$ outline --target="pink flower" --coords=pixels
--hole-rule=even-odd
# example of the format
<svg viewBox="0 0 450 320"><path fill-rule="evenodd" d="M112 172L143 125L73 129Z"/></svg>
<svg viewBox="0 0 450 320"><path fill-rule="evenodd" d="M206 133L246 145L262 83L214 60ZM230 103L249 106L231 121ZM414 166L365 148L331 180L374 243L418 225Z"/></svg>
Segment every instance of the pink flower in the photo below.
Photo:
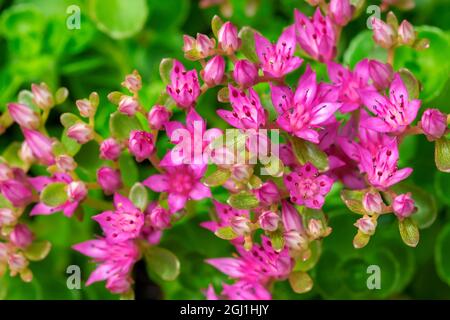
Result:
<svg viewBox="0 0 450 320"><path fill-rule="evenodd" d="M246 210L241 210L233 208L226 204L221 203L213 199L213 205L214 203L215 210L217 217L217 221L209 221L201 223L201 226L213 232L217 231L220 228L229 226L233 225L231 219L234 217L242 217L249 218L249 212Z"/></svg>
<svg viewBox="0 0 450 320"><path fill-rule="evenodd" d="M103 141L100 146L100 157L103 159L116 161L120 156L122 148L119 142L113 138L108 138Z"/></svg>
<svg viewBox="0 0 450 320"><path fill-rule="evenodd" d="M234 26L231 22L227 22L222 25L218 32L218 43L222 50L226 52L227 54L231 54L238 50L241 45L241 39L238 38L238 34L236 26Z"/></svg>
<svg viewBox="0 0 450 320"><path fill-rule="evenodd" d="M166 173L153 175L146 179L143 184L156 192L168 192L168 201L170 212L173 213L178 211L184 207L189 199L196 200L200 200L206 198L211 197L210 189L200 182L206 170L206 165L169 165L169 162L163 167Z"/></svg>
<svg viewBox="0 0 450 320"><path fill-rule="evenodd" d="M314 209L320 209L323 205L324 201L324 197L330 190L334 181L325 174L320 175L317 169L311 164L307 163L295 172L288 174L284 179L286 186L290 193L290 197L291 201L299 205L304 205L307 207Z"/></svg>
<svg viewBox="0 0 450 320"><path fill-rule="evenodd" d="M209 87L213 87L218 85L221 84L224 76L225 68L225 61L223 57L219 55L216 56L210 60L208 62L204 68L202 73L202 77L204 81Z"/></svg>
<svg viewBox="0 0 450 320"><path fill-rule="evenodd" d="M297 40L301 48L314 59L323 62L327 62L333 60L336 54L336 44L337 38L335 28L331 19L327 16L323 16L319 8L317 8L313 17L309 18L299 11L295 9L295 24L297 32Z"/></svg>
<svg viewBox="0 0 450 320"><path fill-rule="evenodd" d="M362 148L359 150L360 154L360 163L362 171L366 172L368 180L372 186L382 189L385 189L407 178L412 172L412 168L406 168L398 170L397 165L399 157L397 143L396 139L389 144L380 148L376 153L372 153L366 149Z"/></svg>
<svg viewBox="0 0 450 320"><path fill-rule="evenodd" d="M214 39L211 39L207 36L203 34L198 33L196 38L186 35L183 36L184 43L183 50L187 59L194 60L202 59L206 58L214 53L215 41Z"/></svg>
<svg viewBox="0 0 450 320"><path fill-rule="evenodd" d="M114 193L118 190L123 187L120 171L106 166L102 166L97 172L97 179L99 184L103 190L105 194L109 195Z"/></svg>
<svg viewBox="0 0 450 320"><path fill-rule="evenodd" d="M383 201L379 193L378 192L374 193L370 192L366 192L363 198L363 206L366 211L371 214L378 214L382 212L383 206Z"/></svg>
<svg viewBox="0 0 450 320"><path fill-rule="evenodd" d="M94 262L99 264L95 270L91 274L85 285L89 285L95 282L106 280L106 287L114 293L124 293L130 290L132 282L130 274L133 266L139 256L139 251L136 245L131 241L126 241L118 243L111 243L103 238L95 240L90 240L73 246L73 249L89 257L93 258Z"/></svg>
<svg viewBox="0 0 450 320"><path fill-rule="evenodd" d="M164 126L169 120L171 116L171 113L165 106L161 105L154 105L148 114L148 122L151 129L156 130L160 130L164 128Z"/></svg>
<svg viewBox="0 0 450 320"><path fill-rule="evenodd" d="M130 239L134 239L138 237L144 222L144 214L137 208L133 204L129 199L115 192L114 197L114 201L115 211L107 211L92 217L92 219L98 222L106 236L107 241L114 243L122 242Z"/></svg>
<svg viewBox="0 0 450 320"><path fill-rule="evenodd" d="M59 155L58 155L55 160L56 161L56 165L60 170L65 171L73 171L77 167L77 163L75 161L71 156L63 154Z"/></svg>
<svg viewBox="0 0 450 320"><path fill-rule="evenodd" d="M86 99L81 99L76 101L76 105L81 116L87 118L93 117L94 116L96 111L96 107L93 106L90 100Z"/></svg>
<svg viewBox="0 0 450 320"><path fill-rule="evenodd" d="M83 122L78 122L70 127L67 131L67 136L72 139L76 141L80 144L84 144L88 142L93 139L94 135L93 129L87 124Z"/></svg>
<svg viewBox="0 0 450 320"><path fill-rule="evenodd" d="M38 131L25 128L21 128L23 133L27 144L32 151L34 156L44 165L51 165L55 163L55 161L52 150L52 143L53 143L52 139L44 135Z"/></svg>
<svg viewBox="0 0 450 320"><path fill-rule="evenodd" d="M276 185L273 181L269 180L268 180L259 188L254 192L258 199L261 205L269 206L272 204L277 203L280 199L280 193L277 186Z"/></svg>
<svg viewBox="0 0 450 320"><path fill-rule="evenodd" d="M351 5L350 0L331 0L329 4L329 11L331 19L338 25L340 26L344 26L348 24L348 23L352 18L354 10L354 7Z"/></svg>
<svg viewBox="0 0 450 320"><path fill-rule="evenodd" d="M447 127L447 116L441 112L437 109L427 109L423 114L421 119L420 126L427 137L427 139L431 141L436 140L440 138L445 134Z"/></svg>
<svg viewBox="0 0 450 320"><path fill-rule="evenodd" d="M39 115L29 107L23 104L17 103L10 103L7 105L9 113L13 120L21 126L30 129L36 129L39 127L40 121Z"/></svg>
<svg viewBox="0 0 450 320"><path fill-rule="evenodd" d="M362 218L358 219L354 225L355 226L363 233L367 235L374 235L377 224L377 220L370 217L366 215L365 214Z"/></svg>
<svg viewBox="0 0 450 320"><path fill-rule="evenodd" d="M135 70L130 74L126 75L125 80L120 84L124 87L127 88L130 92L135 93L139 91L142 87L142 79L139 73Z"/></svg>
<svg viewBox="0 0 450 320"><path fill-rule="evenodd" d="M388 49L392 47L395 43L396 39L396 30L393 29L392 26L377 18L373 17L372 19L373 37L374 41L379 45L384 48Z"/></svg>
<svg viewBox="0 0 450 320"><path fill-rule="evenodd" d="M32 193L29 186L25 182L20 179L10 179L8 180L0 181L0 190L2 195L15 207L24 207L32 202Z"/></svg>
<svg viewBox="0 0 450 320"><path fill-rule="evenodd" d="M385 63L375 60L367 60L367 65L370 79L372 80L372 84L374 85L376 89L381 90L388 88L393 78L394 73L392 68L389 64ZM363 60L364 61L367 59Z"/></svg>
<svg viewBox="0 0 450 320"><path fill-rule="evenodd" d="M47 109L53 106L54 104L53 98L46 84L39 84L41 85L34 84L33 83L31 87L33 95L33 100L37 106L41 108L42 109Z"/></svg>
<svg viewBox="0 0 450 320"><path fill-rule="evenodd" d="M264 72L264 74L274 78L281 78L287 74L297 69L302 64L303 60L298 57L294 56L296 47L295 30L294 24L285 30L281 35L276 44L272 44L268 40L257 33L255 33L255 42L256 52L261 63L261 67Z"/></svg>
<svg viewBox="0 0 450 320"><path fill-rule="evenodd" d="M134 97L123 95L120 99L118 106L118 111L128 116L134 116L139 109L140 106L138 101Z"/></svg>
<svg viewBox="0 0 450 320"><path fill-rule="evenodd" d="M393 202L392 205L393 210L396 216L401 219L406 218L410 216L417 210L415 206L415 203L411 196L411 193L405 193L407 194L402 194L395 197Z"/></svg>
<svg viewBox="0 0 450 320"><path fill-rule="evenodd" d="M281 213L282 213L282 219L284 230L283 235L285 242L287 248L294 250L299 250L303 248L307 244L307 240L304 234L304 230L300 215L296 208L291 204L287 201L283 201Z"/></svg>
<svg viewBox="0 0 450 320"><path fill-rule="evenodd" d="M33 234L30 229L26 225L22 224L17 224L9 235L9 239L13 245L14 244L17 247L21 248L25 248L29 246L32 242L34 237Z"/></svg>
<svg viewBox="0 0 450 320"><path fill-rule="evenodd" d="M399 42L405 45L413 45L416 39L416 33L415 33L414 28L407 20L403 20L398 29Z"/></svg>
<svg viewBox="0 0 450 320"><path fill-rule="evenodd" d="M165 229L169 227L170 225L170 219L171 215L170 212L159 205L156 205L152 210L148 212L146 218L147 216L148 220L152 226L158 229Z"/></svg>
<svg viewBox="0 0 450 320"><path fill-rule="evenodd" d="M79 202L83 200L84 200L87 195L88 191L86 185L81 181L73 181L68 184L67 189L67 194L70 202L75 202L75 201Z"/></svg>
<svg viewBox="0 0 450 320"><path fill-rule="evenodd" d="M361 122L361 126L369 128L379 132L401 132L410 124L414 121L421 104L421 100L413 100L409 101L409 94L399 74L395 74L394 79L390 85L389 94L389 99L373 90L365 90L361 92L361 97L365 106L376 116L374 117L370 117Z"/></svg>
<svg viewBox="0 0 450 320"><path fill-rule="evenodd" d="M200 94L200 88L198 80L197 72L196 70L186 71L183 65L179 61L175 60L173 66L170 77L172 82L167 86L167 92L175 101L179 107L184 108L188 108L194 105L196 101Z"/></svg>
<svg viewBox="0 0 450 320"><path fill-rule="evenodd" d="M253 86L257 82L258 76L258 69L253 63L249 61L244 59L245 60L240 60L236 62L233 72L233 77L237 84L243 88L247 88Z"/></svg>
<svg viewBox="0 0 450 320"><path fill-rule="evenodd" d="M289 87L271 85L272 102L278 114L277 123L282 129L298 137L315 143L319 143L319 133L314 129L322 127L333 115L341 106L341 104L334 102L335 98L328 86L321 85L317 85L316 80L316 75L308 65L304 74L300 79L298 87L294 95Z"/></svg>
<svg viewBox="0 0 450 320"><path fill-rule="evenodd" d="M153 135L151 133L144 131L140 131L134 130L130 132L130 137L128 143L128 148L131 154L133 154L138 162L142 162L144 160L149 158L153 153L155 148Z"/></svg>
<svg viewBox="0 0 450 320"><path fill-rule="evenodd" d="M265 211L259 216L258 220L261 227L264 230L272 232L276 230L277 230L280 219L279 215L275 212L271 211Z"/></svg>
<svg viewBox="0 0 450 320"><path fill-rule="evenodd" d="M230 100L233 110L234 111L222 110L223 109L217 110L217 114L228 123L232 126L239 129L257 129L264 126L266 122L266 112L262 106L259 98L256 92L251 87L249 90L249 96L243 91L241 91L229 84Z"/></svg>

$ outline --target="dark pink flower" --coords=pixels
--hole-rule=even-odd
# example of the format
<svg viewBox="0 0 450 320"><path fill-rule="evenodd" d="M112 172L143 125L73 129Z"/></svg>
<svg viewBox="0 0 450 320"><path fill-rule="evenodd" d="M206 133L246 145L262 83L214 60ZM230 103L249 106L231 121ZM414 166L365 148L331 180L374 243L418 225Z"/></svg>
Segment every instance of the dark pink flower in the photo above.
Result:
<svg viewBox="0 0 450 320"><path fill-rule="evenodd" d="M280 219L279 215L275 212L271 211L265 211L259 216L258 220L261 227L261 229L272 232L276 230L277 230Z"/></svg>
<svg viewBox="0 0 450 320"><path fill-rule="evenodd" d="M53 143L52 139L44 135L38 131L25 128L21 128L23 133L27 144L30 148L32 150L33 154L42 164L47 165L51 165L55 163L55 161L52 150L52 143Z"/></svg>
<svg viewBox="0 0 450 320"><path fill-rule="evenodd" d="M269 206L272 204L277 203L280 199L280 193L277 186L276 185L273 181L269 180L267 180L262 186L254 191L255 194L262 205Z"/></svg>
<svg viewBox="0 0 450 320"><path fill-rule="evenodd" d="M103 141L100 146L100 157L103 159L109 160L113 160L114 161L118 159L122 150L122 148L119 142L113 138L108 138Z"/></svg>
<svg viewBox="0 0 450 320"><path fill-rule="evenodd" d="M205 66L202 73L201 74L204 81L209 87L213 87L218 85L221 84L224 76L225 70L225 61L223 57L219 55L218 55L209 60L208 62Z"/></svg>
<svg viewBox="0 0 450 320"><path fill-rule="evenodd" d="M153 135L150 132L134 130L130 132L130 136L128 142L128 148L131 154L134 155L137 161L140 162L150 157L154 151L155 148Z"/></svg>
<svg viewBox="0 0 450 320"><path fill-rule="evenodd" d="M411 193L405 193L407 194L402 194L395 197L393 202L392 205L393 210L396 216L402 219L410 216L417 210L415 206L415 203L411 196Z"/></svg>
<svg viewBox="0 0 450 320"><path fill-rule="evenodd" d="M18 103L9 103L7 106L9 113L13 120L21 126L30 129L36 129L39 127L40 121L39 115L29 107L26 105Z"/></svg>
<svg viewBox="0 0 450 320"><path fill-rule="evenodd" d="M338 25L340 26L344 26L348 24L348 23L352 18L354 10L354 8L351 4L350 0L331 0L329 4L329 8L328 8L331 19Z"/></svg>
<svg viewBox="0 0 450 320"><path fill-rule="evenodd" d="M121 188L122 188L123 185L120 171L106 166L102 166L97 172L97 180L99 184L103 190L105 194L109 195L114 193Z"/></svg>
<svg viewBox="0 0 450 320"><path fill-rule="evenodd" d="M167 86L167 92L175 101L179 107L184 108L188 108L194 105L196 101L200 94L200 89L197 72L196 70L186 71L185 68L179 61L175 60L173 66L170 77L172 82Z"/></svg>
<svg viewBox="0 0 450 320"><path fill-rule="evenodd" d="M171 113L165 106L161 105L156 105L152 107L152 108L149 112L147 117L150 128L154 130L159 130L163 129L165 125L169 120L171 116Z"/></svg>
<svg viewBox="0 0 450 320"><path fill-rule="evenodd" d="M221 203L213 199L213 205L214 203L215 210L217 217L217 221L213 221L201 222L201 226L213 232L217 231L220 228L230 226L232 225L232 218L237 217L243 217L249 220L249 212L246 210L241 210L233 208L226 204ZM243 240L242 237L240 240ZM237 242L243 242L239 241Z"/></svg>
<svg viewBox="0 0 450 320"><path fill-rule="evenodd" d="M258 68L253 63L249 61L244 59L245 60L240 60L236 62L233 72L233 77L237 84L243 88L247 88L253 86L257 82L258 76Z"/></svg>
<svg viewBox="0 0 450 320"><path fill-rule="evenodd" d="M31 203L32 199L32 194L31 189L28 184L20 179L7 179L9 180L0 181L0 191L3 196L15 207L24 207Z"/></svg>
<svg viewBox="0 0 450 320"><path fill-rule="evenodd" d="M238 38L238 34L236 26L234 26L231 22L227 22L222 25L218 32L218 43L222 50L228 54L231 54L238 50L241 45L241 39Z"/></svg>
<svg viewBox="0 0 450 320"><path fill-rule="evenodd" d="M423 114L420 122L420 126L427 137L428 140L432 141L441 138L445 134L447 127L447 116L441 112L437 109L427 109Z"/></svg>
<svg viewBox="0 0 450 320"><path fill-rule="evenodd" d="M26 224L17 224L9 235L9 239L13 245L14 244L17 247L21 248L25 248L29 246L32 242L34 237L33 234Z"/></svg>

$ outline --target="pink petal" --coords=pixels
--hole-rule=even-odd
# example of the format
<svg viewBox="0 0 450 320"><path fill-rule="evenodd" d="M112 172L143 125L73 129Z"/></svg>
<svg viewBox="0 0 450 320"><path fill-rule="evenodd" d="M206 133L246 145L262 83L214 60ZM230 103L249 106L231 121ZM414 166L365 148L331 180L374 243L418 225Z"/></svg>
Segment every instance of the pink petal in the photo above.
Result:
<svg viewBox="0 0 450 320"><path fill-rule="evenodd" d="M271 96L273 105L277 112L281 114L285 111L290 109L292 106L292 98L293 94L290 88L286 86L277 86L270 84L271 92Z"/></svg>
<svg viewBox="0 0 450 320"><path fill-rule="evenodd" d="M204 185L200 182L197 182L194 187L190 192L189 195L191 199L196 200L200 200L202 199L211 197L211 193L209 188Z"/></svg>
<svg viewBox="0 0 450 320"><path fill-rule="evenodd" d="M409 176L413 171L413 169L411 168L405 168L398 170L394 173L392 177L388 179L387 184L385 187L388 187L393 185L409 177Z"/></svg>
<svg viewBox="0 0 450 320"><path fill-rule="evenodd" d="M213 266L223 273L233 278L240 278L246 275L243 271L244 266L241 260L233 258L216 258L214 259L207 259L206 262L207 263Z"/></svg>
<svg viewBox="0 0 450 320"><path fill-rule="evenodd" d="M373 130L379 132L384 133L393 131L393 130L386 122L379 118L375 117L368 117L364 119L361 119L361 124L360 122L361 127L362 127Z"/></svg>
<svg viewBox="0 0 450 320"><path fill-rule="evenodd" d="M143 181L143 184L152 190L156 192L165 192L168 190L169 186L168 180L166 175L161 174L157 174L152 176Z"/></svg>
<svg viewBox="0 0 450 320"><path fill-rule="evenodd" d="M421 106L421 100L413 100L409 102L406 112L406 115L408 123L410 123L414 121L417 115L418 111Z"/></svg>
<svg viewBox="0 0 450 320"><path fill-rule="evenodd" d="M171 213L174 213L178 211L184 207L187 201L187 197L183 195L172 193L170 193L168 197L168 201L169 207Z"/></svg>
<svg viewBox="0 0 450 320"><path fill-rule="evenodd" d="M272 46L272 44L267 39L256 32L255 35L255 44L256 52L261 62L264 61L264 55L262 55L266 52L267 48L271 48Z"/></svg>
<svg viewBox="0 0 450 320"><path fill-rule="evenodd" d="M327 103L322 103L318 105L313 108L313 117L310 122L311 125L317 125L321 124L327 120L341 107L341 103L329 103L325 102Z"/></svg>
<svg viewBox="0 0 450 320"><path fill-rule="evenodd" d="M304 129L302 130L301 130L294 132L295 135L301 138L309 141L313 143L317 144L320 142L319 139L319 134L317 131L310 129Z"/></svg>

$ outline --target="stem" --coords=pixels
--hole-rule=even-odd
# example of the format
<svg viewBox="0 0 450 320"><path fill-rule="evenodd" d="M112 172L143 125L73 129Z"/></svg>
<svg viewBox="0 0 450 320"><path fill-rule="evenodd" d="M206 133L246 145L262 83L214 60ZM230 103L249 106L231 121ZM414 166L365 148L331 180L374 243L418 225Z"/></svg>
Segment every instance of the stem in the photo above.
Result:
<svg viewBox="0 0 450 320"><path fill-rule="evenodd" d="M164 171L160 166L160 160L157 155L158 154L154 153L147 159L151 162L152 166L160 172L164 172Z"/></svg>
<svg viewBox="0 0 450 320"><path fill-rule="evenodd" d="M99 199L91 198L89 197L84 200L84 204L90 207L91 208L101 211L106 211L111 210L114 208L112 204L112 203Z"/></svg>
<svg viewBox="0 0 450 320"><path fill-rule="evenodd" d="M392 67L394 63L395 51L396 48L394 47L392 47L387 50L388 57L387 55L387 63L391 65Z"/></svg>

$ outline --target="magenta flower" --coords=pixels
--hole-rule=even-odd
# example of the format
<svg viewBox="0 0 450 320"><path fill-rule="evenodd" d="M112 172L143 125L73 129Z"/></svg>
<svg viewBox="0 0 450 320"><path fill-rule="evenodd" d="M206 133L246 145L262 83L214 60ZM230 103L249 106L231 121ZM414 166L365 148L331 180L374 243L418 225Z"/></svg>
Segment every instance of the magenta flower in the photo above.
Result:
<svg viewBox="0 0 450 320"><path fill-rule="evenodd" d="M237 84L243 88L247 88L252 86L257 83L258 77L258 68L253 63L249 61L244 59L245 60L240 60L236 62L233 72L233 77Z"/></svg>
<svg viewBox="0 0 450 320"><path fill-rule="evenodd" d="M441 138L445 134L447 127L447 116L441 112L437 109L427 109L423 114L420 122L420 126L422 129L428 140L432 141Z"/></svg>
<svg viewBox="0 0 450 320"><path fill-rule="evenodd" d="M85 144L94 138L94 133L92 127L91 127L87 124L83 122L78 122L70 127L67 131L67 136L75 141L80 144Z"/></svg>
<svg viewBox="0 0 450 320"><path fill-rule="evenodd" d="M128 142L128 148L131 154L134 155L137 161L140 162L150 157L154 151L155 148L153 135L150 132L134 130L130 132L130 136Z"/></svg>
<svg viewBox="0 0 450 320"><path fill-rule="evenodd" d="M179 107L184 108L188 108L194 105L196 101L200 94L200 89L197 72L196 70L186 71L185 68L179 61L175 60L173 66L170 76L171 82L167 87L167 92L175 101Z"/></svg>
<svg viewBox="0 0 450 320"><path fill-rule="evenodd" d="M385 22L377 18L373 17L372 19L373 37L374 41L379 45L384 48L388 49L392 47L395 43L396 39L396 30L394 30L392 26Z"/></svg>
<svg viewBox="0 0 450 320"><path fill-rule="evenodd" d="M298 137L315 143L319 143L319 134L315 129L320 128L332 118L334 113L341 107L340 103L335 102L334 92L324 85L318 85L316 82L316 75L308 65L304 74L300 79L298 87L294 95L289 87L271 85L272 102L279 116L277 120L278 125L284 130Z"/></svg>
<svg viewBox="0 0 450 320"><path fill-rule="evenodd" d="M336 45L337 37L334 24L328 16L323 16L319 8L317 8L313 17L309 18L299 11L295 9L295 25L297 32L297 40L301 48L314 59L323 62L327 62L333 60L336 54Z"/></svg>
<svg viewBox="0 0 450 320"><path fill-rule="evenodd" d="M398 218L402 219L406 218L410 216L417 210L415 206L415 203L411 196L411 192L407 192L409 193L399 195L395 197L393 202L392 205L393 210L395 214Z"/></svg>
<svg viewBox="0 0 450 320"><path fill-rule="evenodd" d="M103 141L100 146L100 157L103 159L116 161L119 157L122 150L122 148L119 142L113 138L108 138Z"/></svg>
<svg viewBox="0 0 450 320"><path fill-rule="evenodd" d="M102 189L105 194L109 195L114 193L121 188L123 185L120 171L106 166L102 166L97 172L97 180Z"/></svg>
<svg viewBox="0 0 450 320"><path fill-rule="evenodd" d="M287 74L297 69L301 65L303 61L301 58L294 56L296 47L295 30L295 26L293 25L285 30L281 35L276 44L273 44L265 38L259 34L255 32L255 42L256 52L260 60L262 71L263 69L265 75L275 78L281 78Z"/></svg>
<svg viewBox="0 0 450 320"><path fill-rule="evenodd" d="M259 216L258 220L261 227L261 229L272 232L276 230L277 230L280 219L278 213L271 211L265 211Z"/></svg>
<svg viewBox="0 0 450 320"><path fill-rule="evenodd" d="M254 189L254 193L258 199L261 205L269 206L272 204L277 203L280 199L280 193L277 186L273 181L269 180L268 180L259 188L255 190Z"/></svg>
<svg viewBox="0 0 450 320"><path fill-rule="evenodd" d="M106 288L115 293L124 293L130 290L132 282L130 273L134 264L137 260L139 256L139 251L136 245L131 241L126 241L118 243L111 243L103 238L95 240L90 240L73 246L73 249L89 257L93 258L94 262L99 264L95 270L91 274L85 285L89 285L95 282L106 280Z"/></svg>
<svg viewBox="0 0 450 320"><path fill-rule="evenodd" d="M21 248L25 248L29 246L33 241L34 237L32 232L28 227L27 225L23 224L17 224L9 235L9 239L13 245L14 244L17 247Z"/></svg>
<svg viewBox="0 0 450 320"><path fill-rule="evenodd" d="M39 115L29 107L26 105L18 103L9 103L7 106L10 115L16 123L23 127L30 129L36 129L39 127L40 121Z"/></svg>
<svg viewBox="0 0 450 320"><path fill-rule="evenodd" d="M304 205L309 208L316 209L320 209L323 205L325 196L330 190L334 181L325 174L319 174L318 170L311 164L307 163L296 171L287 175L284 179L286 186L289 191L291 201L299 205Z"/></svg>
<svg viewBox="0 0 450 320"><path fill-rule="evenodd" d="M249 219L249 214L248 210L241 210L233 208L226 204L221 203L213 199L213 202L217 216L218 221L210 221L202 222L201 225L203 227L214 232L223 227L231 226L232 222L231 219L234 217L243 217Z"/></svg>
<svg viewBox="0 0 450 320"><path fill-rule="evenodd" d="M165 106L161 105L156 105L152 107L153 108L149 111L147 119L150 127L150 128L154 130L159 130L163 129L165 125L169 120L171 116L171 113Z"/></svg>
<svg viewBox="0 0 450 320"><path fill-rule="evenodd" d="M208 62L205 66L203 71L201 74L204 81L209 87L213 87L218 85L221 84L224 77L225 67L225 61L223 57L219 55L216 56L210 60Z"/></svg>
<svg viewBox="0 0 450 320"><path fill-rule="evenodd" d="M32 194L31 189L28 184L24 181L20 179L7 179L9 180L0 181L0 191L3 196L15 207L24 207L31 203L32 199Z"/></svg>
<svg viewBox="0 0 450 320"><path fill-rule="evenodd" d="M134 116L139 109L140 107L139 103L135 97L123 95L120 99L118 106L118 111L128 116Z"/></svg>
<svg viewBox="0 0 450 320"><path fill-rule="evenodd" d="M348 24L348 23L352 18L354 10L354 7L351 5L350 0L331 0L329 4L329 8L330 16L334 23L335 23L340 26L344 26Z"/></svg>
<svg viewBox="0 0 450 320"><path fill-rule="evenodd" d="M92 219L99 223L109 242L114 243L122 242L130 239L134 239L138 237L144 222L144 214L137 208L134 205L129 199L115 192L114 197L114 203L115 211L107 211L92 217Z"/></svg>
<svg viewBox="0 0 450 320"><path fill-rule="evenodd" d="M365 90L361 92L361 97L365 106L376 116L374 117L370 117L361 122L361 126L369 128L379 132L393 132L398 133L403 131L410 124L414 121L421 104L421 100L409 100L409 94L399 74L395 74L394 79L390 85L389 94L389 99L373 90Z"/></svg>
<svg viewBox="0 0 450 320"><path fill-rule="evenodd" d="M244 91L239 90L230 84L229 86L230 98L230 102L234 111L222 110L223 109L217 110L217 114L228 123L232 126L239 129L257 129L264 126L266 122L266 112L262 106L258 95L251 87L249 90L249 95L246 95Z"/></svg>
<svg viewBox="0 0 450 320"><path fill-rule="evenodd" d="M200 182L206 170L206 165L188 165L184 164L180 165L170 165L169 160L164 167L165 173L153 175L146 179L143 184L155 192L168 192L168 201L170 212L173 213L178 211L183 208L188 200L200 200L206 198L211 197L210 189Z"/></svg>
<svg viewBox="0 0 450 320"><path fill-rule="evenodd" d="M360 165L363 172L366 172L369 183L375 187L382 189L385 189L407 178L412 172L412 168L406 168L398 170L397 165L399 157L398 149L396 140L393 140L391 143L377 150L377 152L373 154L368 150L360 147Z"/></svg>
<svg viewBox="0 0 450 320"><path fill-rule="evenodd" d="M55 161L52 150L52 143L53 143L52 139L44 135L38 131L25 128L21 128L23 133L27 144L32 151L34 156L44 165L51 165L55 163Z"/></svg>
<svg viewBox="0 0 450 320"><path fill-rule="evenodd" d="M222 25L218 32L218 43L222 50L228 54L231 54L238 50L241 45L241 40L238 36L237 28L231 22L227 22Z"/></svg>
<svg viewBox="0 0 450 320"><path fill-rule="evenodd" d="M152 210L148 210L146 215L146 219L150 224L152 226L158 229L162 230L168 228L170 225L170 219L171 215L169 211L159 205L156 205Z"/></svg>

